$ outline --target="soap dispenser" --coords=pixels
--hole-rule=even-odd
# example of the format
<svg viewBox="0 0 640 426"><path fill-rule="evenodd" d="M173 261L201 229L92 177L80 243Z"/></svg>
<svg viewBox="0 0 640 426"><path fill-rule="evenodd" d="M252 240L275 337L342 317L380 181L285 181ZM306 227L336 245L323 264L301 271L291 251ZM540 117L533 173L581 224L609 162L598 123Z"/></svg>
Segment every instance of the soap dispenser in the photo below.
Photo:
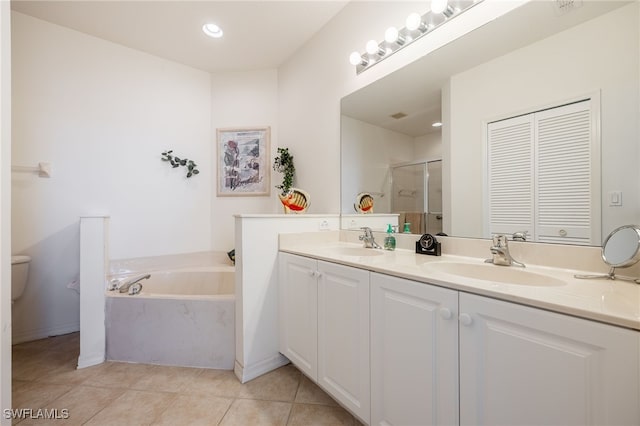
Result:
<svg viewBox="0 0 640 426"><path fill-rule="evenodd" d="M395 250L396 244L396 240L394 236L393 235L393 228L391 224L389 224L388 227L387 231L387 235L384 240L384 249L387 250Z"/></svg>

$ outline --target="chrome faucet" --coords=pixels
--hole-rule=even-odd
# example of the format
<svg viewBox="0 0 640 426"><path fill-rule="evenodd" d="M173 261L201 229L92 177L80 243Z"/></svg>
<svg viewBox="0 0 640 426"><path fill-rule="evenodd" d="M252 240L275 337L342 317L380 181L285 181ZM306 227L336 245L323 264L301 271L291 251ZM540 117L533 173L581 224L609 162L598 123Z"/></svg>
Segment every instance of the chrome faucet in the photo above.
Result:
<svg viewBox="0 0 640 426"><path fill-rule="evenodd" d="M485 260L485 263L492 263L496 265L509 266L514 264L518 266L525 267L524 264L513 259L509 251L508 246L508 242L506 235L497 234L493 236L493 244L490 250L492 254L492 258Z"/></svg>
<svg viewBox="0 0 640 426"><path fill-rule="evenodd" d="M129 278L122 281L120 283L118 287L120 293L128 293L131 287L135 284L145 279L149 279L150 278L150 274L145 274L138 276Z"/></svg>
<svg viewBox="0 0 640 426"><path fill-rule="evenodd" d="M364 242L364 247L366 248L376 248L378 249L383 248L377 244L374 238L371 228L367 227L363 227L361 228L364 232L364 234L359 236L359 240Z"/></svg>

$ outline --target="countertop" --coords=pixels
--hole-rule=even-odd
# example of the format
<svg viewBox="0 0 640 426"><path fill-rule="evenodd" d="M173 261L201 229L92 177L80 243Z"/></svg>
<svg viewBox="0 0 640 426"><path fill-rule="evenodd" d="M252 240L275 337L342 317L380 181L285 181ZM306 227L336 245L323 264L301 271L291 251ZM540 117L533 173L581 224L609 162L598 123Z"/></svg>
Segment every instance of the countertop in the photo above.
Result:
<svg viewBox="0 0 640 426"><path fill-rule="evenodd" d="M450 262L470 264L482 264L492 268L518 268L514 266L500 266L484 264L484 259L451 255L433 256L417 254L412 250L398 249L391 251L372 249L380 252L379 255L364 256L339 254L340 250L360 249L363 245L346 242L326 241L305 242L301 239L281 239L279 250L285 252L367 270L429 284L517 303L636 330L640 330L640 285L620 280L598 279L576 279L573 274L585 272L575 270L529 265L524 269L529 273L538 274L562 281L561 285L543 286L520 284L510 284L470 278L443 272L437 269L437 262Z"/></svg>

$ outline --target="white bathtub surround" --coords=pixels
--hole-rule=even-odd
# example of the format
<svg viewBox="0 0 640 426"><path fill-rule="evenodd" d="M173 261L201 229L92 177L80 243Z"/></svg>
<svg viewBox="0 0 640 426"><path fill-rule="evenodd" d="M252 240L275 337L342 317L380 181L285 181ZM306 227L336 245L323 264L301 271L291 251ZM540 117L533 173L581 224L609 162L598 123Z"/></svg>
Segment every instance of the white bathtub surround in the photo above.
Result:
<svg viewBox="0 0 640 426"><path fill-rule="evenodd" d="M381 251L379 256L357 256L341 254L336 248L341 247L359 248L363 245L356 239L359 233L352 231L341 231L340 236L333 241L317 240L312 234L280 235L280 250L296 254L311 256L320 259L404 278L536 307L628 328L640 330L640 285L625 281L598 279L580 280L573 277L575 273L607 272L600 257L600 248L589 247L531 243L510 244L514 258L527 264L526 271L561 280L565 283L560 286L535 286L503 284L443 273L427 266L431 263L442 262L457 262L483 265L483 260L489 257L490 240L446 237L441 238L443 256L415 255L412 243L416 237L398 235L398 249L393 252ZM618 272L622 275L637 276L639 265Z"/></svg>
<svg viewBox="0 0 640 426"><path fill-rule="evenodd" d="M179 269L218 266L216 267L228 266L232 272L235 268L225 252L219 251L207 251L205 252L200 252L166 255L162 256L144 257L111 260L109 267L109 275L115 275L156 271L161 271L171 269Z"/></svg>
<svg viewBox="0 0 640 426"><path fill-rule="evenodd" d="M317 233L328 238L336 238L340 219L338 214L328 215L305 214L301 215L259 215L244 214L235 216L236 282L236 360L234 369L237 377L244 383L289 362L278 352L278 271L277 266L278 244L278 235L282 233L295 233L325 230Z"/></svg>
<svg viewBox="0 0 640 426"><path fill-rule="evenodd" d="M106 316L107 360L189 367L197 367L230 370L234 368L235 352L235 319L234 272L229 266L223 265L177 270L151 272L150 277L141 281L143 292L132 296L114 291L106 293Z"/></svg>
<svg viewBox="0 0 640 426"><path fill-rule="evenodd" d="M106 273L107 259L107 242L109 216L88 216L80 218L80 354L78 360L78 368L84 368L102 363L105 359L105 343L104 278Z"/></svg>

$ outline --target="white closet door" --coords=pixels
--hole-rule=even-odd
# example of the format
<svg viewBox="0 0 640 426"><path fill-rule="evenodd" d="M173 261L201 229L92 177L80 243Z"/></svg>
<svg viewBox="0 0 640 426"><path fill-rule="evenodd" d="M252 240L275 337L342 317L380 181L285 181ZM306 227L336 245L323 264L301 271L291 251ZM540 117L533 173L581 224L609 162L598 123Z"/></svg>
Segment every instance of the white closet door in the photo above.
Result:
<svg viewBox="0 0 640 426"><path fill-rule="evenodd" d="M536 194L536 231L535 240L542 242L557 242L588 245L600 243L599 145L595 143L595 132L592 116L590 100L580 102L534 113L536 136L535 152L536 164L535 182Z"/></svg>
<svg viewBox="0 0 640 426"><path fill-rule="evenodd" d="M517 117L488 124L488 164L489 230L490 234L511 234L515 232L525 232L533 236L534 226L534 164L533 141L534 135L533 114Z"/></svg>

